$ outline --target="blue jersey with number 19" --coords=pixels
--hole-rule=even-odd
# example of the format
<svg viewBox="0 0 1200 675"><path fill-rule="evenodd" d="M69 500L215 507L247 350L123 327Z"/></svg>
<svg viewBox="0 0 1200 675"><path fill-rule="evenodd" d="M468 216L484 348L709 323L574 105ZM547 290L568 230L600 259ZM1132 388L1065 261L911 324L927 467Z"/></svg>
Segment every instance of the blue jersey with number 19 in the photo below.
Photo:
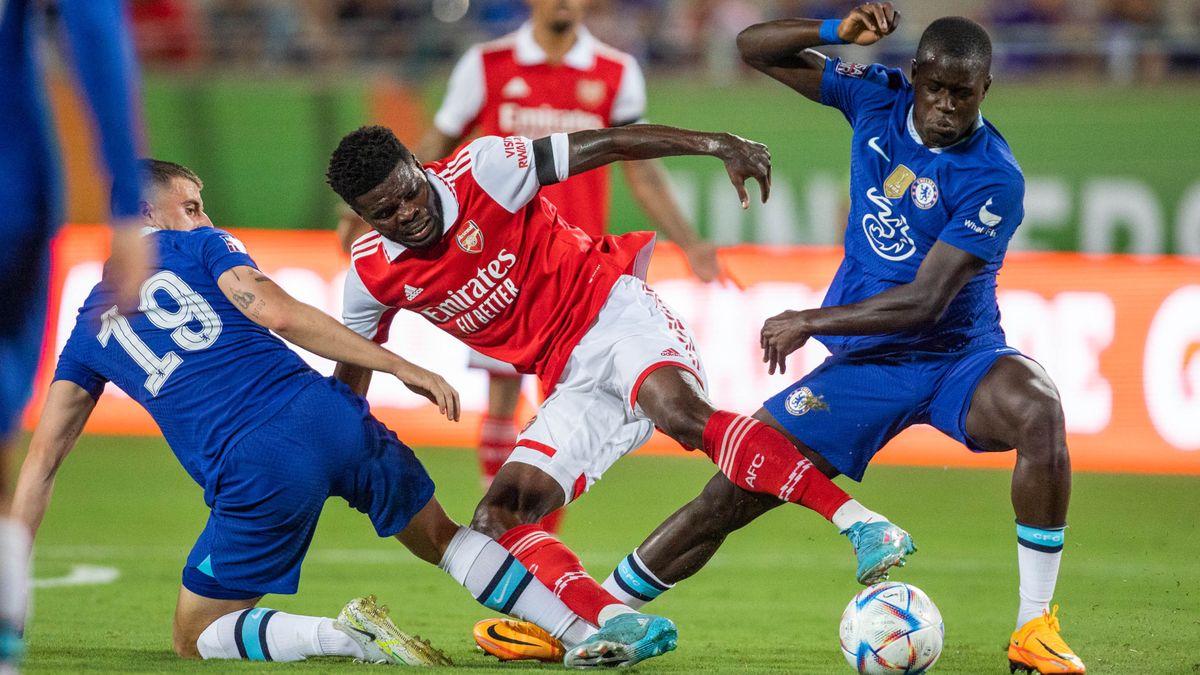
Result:
<svg viewBox="0 0 1200 675"><path fill-rule="evenodd" d="M1005 344L996 299L996 276L1013 233L1023 218L1024 177L1003 136L981 116L968 136L948 148L929 148L923 144L912 123L914 88L901 71L877 65L868 66L831 59L826 62L821 85L821 103L838 108L852 125L850 209L844 241L846 255L825 297L824 306L852 304L914 279L919 265L938 240L985 260L984 269L966 284L934 326L889 334L861 336L817 336L835 354L858 354L908 351L955 352L970 348Z"/></svg>
<svg viewBox="0 0 1200 675"><path fill-rule="evenodd" d="M306 386L323 378L266 329L252 322L228 301L216 283L219 275L236 266L256 266L239 240L222 230L206 227L188 231L153 231L146 235L154 240L158 253L157 271L142 286L139 311L126 316L119 312L112 292L103 282L94 288L81 308L74 328L60 356L54 379L74 382L97 398L109 380L149 411L184 468L204 489L209 504L224 453L245 435L273 417Z"/></svg>

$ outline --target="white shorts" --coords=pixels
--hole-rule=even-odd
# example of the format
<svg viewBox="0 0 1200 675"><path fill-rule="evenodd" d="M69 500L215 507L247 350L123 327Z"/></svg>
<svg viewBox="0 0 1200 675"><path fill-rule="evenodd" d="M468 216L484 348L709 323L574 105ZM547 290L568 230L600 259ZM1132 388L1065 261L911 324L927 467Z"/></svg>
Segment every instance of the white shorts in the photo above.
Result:
<svg viewBox="0 0 1200 675"><path fill-rule="evenodd" d="M468 367L480 369L487 371L490 375L494 376L511 377L518 378L522 375L510 364L472 349L469 350Z"/></svg>
<svg viewBox="0 0 1200 675"><path fill-rule="evenodd" d="M626 275L619 279L591 327L571 352L565 369L551 395L544 401L527 427L521 432L508 461L534 465L556 479L563 488L566 504L583 494L615 461L649 441L655 426L636 402L639 386L650 373L663 366L681 367L695 375L702 386L707 387L706 377L691 336L686 326L640 278Z"/></svg>

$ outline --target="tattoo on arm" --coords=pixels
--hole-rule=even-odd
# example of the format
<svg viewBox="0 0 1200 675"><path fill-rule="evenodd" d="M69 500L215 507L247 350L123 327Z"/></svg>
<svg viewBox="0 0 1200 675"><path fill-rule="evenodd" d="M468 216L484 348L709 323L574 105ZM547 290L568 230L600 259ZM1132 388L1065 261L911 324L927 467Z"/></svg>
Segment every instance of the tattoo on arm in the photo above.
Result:
<svg viewBox="0 0 1200 675"><path fill-rule="evenodd" d="M244 310L249 308L251 304L255 301L256 297L253 293L245 292L234 292L232 296L236 303Z"/></svg>
<svg viewBox="0 0 1200 675"><path fill-rule="evenodd" d="M267 276L260 274L256 274L254 281L258 283L266 282L271 281Z"/></svg>

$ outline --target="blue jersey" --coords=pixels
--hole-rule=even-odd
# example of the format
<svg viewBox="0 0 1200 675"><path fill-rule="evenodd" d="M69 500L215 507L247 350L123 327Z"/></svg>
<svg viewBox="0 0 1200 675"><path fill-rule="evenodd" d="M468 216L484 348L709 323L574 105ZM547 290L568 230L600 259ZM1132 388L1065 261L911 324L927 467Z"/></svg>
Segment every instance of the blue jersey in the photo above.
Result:
<svg viewBox="0 0 1200 675"><path fill-rule="evenodd" d="M995 294L996 276L1013 233L1023 218L1024 177L1003 136L981 116L970 134L955 145L934 150L923 145L912 123L913 87L901 71L877 65L865 66L831 59L826 62L821 85L821 103L840 109L853 128L849 217L844 238L845 256L822 306L849 305L915 279L917 269L935 242L940 240L986 261L980 273L968 282L934 326L889 334L858 336L816 336L835 354L857 354L915 350L945 352L1005 343Z"/></svg>
<svg viewBox="0 0 1200 675"><path fill-rule="evenodd" d="M157 271L142 285L140 311L126 317L116 310L113 293L104 282L93 289L79 312L75 326L61 354L54 379L73 382L98 398L106 382L113 382L151 414L183 467L205 490L210 504L216 478L227 450L248 433L272 418L308 385L323 378L266 329L249 320L227 300L217 284L218 277L232 267L255 264L238 240L222 230L207 227L189 231L156 231L150 234L157 247Z"/></svg>

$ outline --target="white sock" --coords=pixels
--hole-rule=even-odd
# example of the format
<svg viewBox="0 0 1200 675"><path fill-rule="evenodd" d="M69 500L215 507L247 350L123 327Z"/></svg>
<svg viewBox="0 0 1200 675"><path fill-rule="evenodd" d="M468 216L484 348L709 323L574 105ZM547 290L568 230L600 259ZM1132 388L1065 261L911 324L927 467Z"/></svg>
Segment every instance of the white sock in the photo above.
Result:
<svg viewBox="0 0 1200 675"><path fill-rule="evenodd" d="M203 631L197 641L198 651L203 659L239 659L287 662L304 660L311 656L343 656L361 659L365 657L363 650L352 638L334 628L333 619L289 614L265 608L255 608L231 613L218 618Z"/></svg>
<svg viewBox="0 0 1200 675"><path fill-rule="evenodd" d="M6 517L0 519L0 626L19 632L23 631L29 602L30 552L31 540L29 531L24 524L16 520Z"/></svg>
<svg viewBox="0 0 1200 675"><path fill-rule="evenodd" d="M1017 629L1047 611L1054 594L1065 538L1064 528L1040 529L1017 523L1018 538L1019 604L1017 619Z"/></svg>
<svg viewBox="0 0 1200 675"><path fill-rule="evenodd" d="M1051 553L1033 550L1018 544L1019 590L1019 606L1016 624L1018 628L1047 611L1053 597L1062 554L1061 550Z"/></svg>
<svg viewBox="0 0 1200 675"><path fill-rule="evenodd" d="M858 522L868 523L888 520L884 516L868 509L854 499L850 499L837 509L830 520L840 531L845 531Z"/></svg>
<svg viewBox="0 0 1200 675"><path fill-rule="evenodd" d="M461 584L482 604L497 611L537 624L570 648L595 632L595 628L574 613L503 547L485 535L462 526L450 542L439 566Z"/></svg>
<svg viewBox="0 0 1200 675"><path fill-rule="evenodd" d="M602 585L604 589L631 608L640 609L674 586L657 577L642 560L636 550L620 562Z"/></svg>

